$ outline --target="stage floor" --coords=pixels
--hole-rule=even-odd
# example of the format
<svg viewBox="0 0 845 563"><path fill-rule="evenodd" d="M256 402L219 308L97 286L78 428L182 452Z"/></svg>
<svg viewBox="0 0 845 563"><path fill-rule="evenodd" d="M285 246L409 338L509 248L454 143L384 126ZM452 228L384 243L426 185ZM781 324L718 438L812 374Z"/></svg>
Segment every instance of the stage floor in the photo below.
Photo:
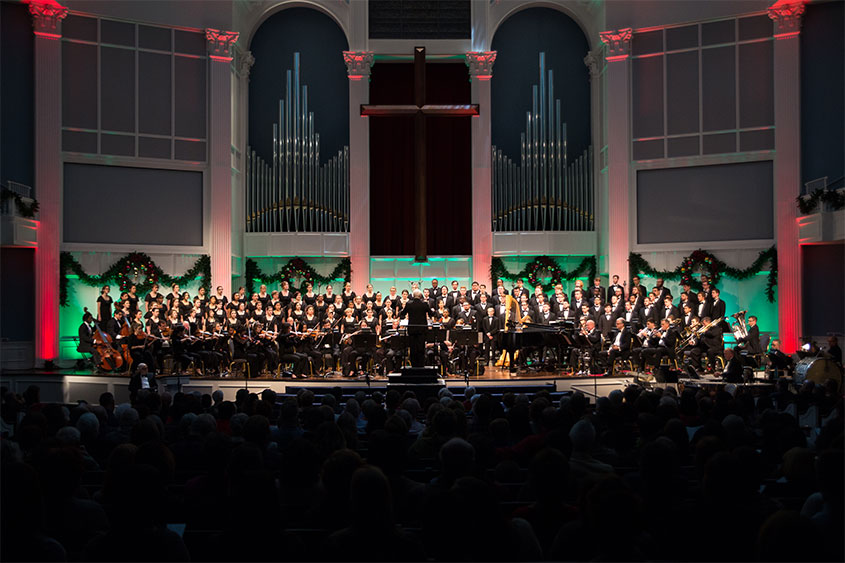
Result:
<svg viewBox="0 0 845 563"><path fill-rule="evenodd" d="M40 370L3 371L0 375L0 383L21 394L30 385L38 385L41 389L41 399L45 402L76 403L79 399L97 404L100 393L112 392L118 404L129 400L128 384L129 374L99 374L91 370L67 369L50 371ZM504 387L517 392L545 389L561 392L579 390L591 396L606 396L613 390L635 383L634 374L622 374L618 377L603 377L600 373L593 376L574 376L559 372L511 372L506 368L489 366L481 377L449 376L441 380L449 388L462 387L468 384L477 387ZM345 378L339 375L324 377L310 377L302 379L276 378L265 376L248 379L231 377L207 377L184 374L179 377L182 391L208 393L221 389L227 400L234 399L236 392L244 387L257 392L269 388L281 394L304 387L315 389L339 386L359 388L367 387L366 378ZM384 376L370 377L369 384L371 389L385 390L389 379ZM174 389L177 376L160 376L160 388Z"/></svg>

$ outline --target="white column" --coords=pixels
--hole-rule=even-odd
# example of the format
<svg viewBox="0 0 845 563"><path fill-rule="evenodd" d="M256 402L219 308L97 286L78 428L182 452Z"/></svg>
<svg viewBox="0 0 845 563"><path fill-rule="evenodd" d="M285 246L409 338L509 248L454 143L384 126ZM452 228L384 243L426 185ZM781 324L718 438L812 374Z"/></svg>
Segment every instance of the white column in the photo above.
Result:
<svg viewBox="0 0 845 563"><path fill-rule="evenodd" d="M629 177L631 136L630 123L630 72L629 55L632 30L628 28L619 30L602 32L599 37L606 44L607 115L608 187L607 191L608 223L607 228L608 272L610 276L618 274L623 282L628 278L628 260L631 247L629 225Z"/></svg>
<svg viewBox="0 0 845 563"><path fill-rule="evenodd" d="M799 339L802 334L802 292L801 281L802 269L795 201L801 184L800 159L800 35L801 16L804 11L804 1L792 2L778 1L769 10L769 16L775 21L774 64L774 112L775 134L774 184L776 209L776 233L778 260L778 307L779 335L784 353L792 353L799 345Z"/></svg>
<svg viewBox="0 0 845 563"><path fill-rule="evenodd" d="M211 271L212 278L211 291L218 286L223 286L225 295L231 295L232 261L232 182L231 159L231 49L238 37L239 33L206 28L209 64L209 161L211 217L210 233Z"/></svg>
<svg viewBox="0 0 845 563"><path fill-rule="evenodd" d="M363 291L370 278L370 209L369 162L370 158L369 143L369 121L360 115L360 106L369 102L369 82L370 70L373 63L373 53L366 51L344 51L343 56L347 67L349 82L349 147L350 201L349 248L351 263L351 281L353 289L359 292Z"/></svg>
<svg viewBox="0 0 845 563"><path fill-rule="evenodd" d="M472 260L473 280L488 285L488 291L493 291L494 283L490 278L490 269L492 257L492 233L491 152L492 148L491 133L491 87L492 69L497 55L496 51L475 51L466 53L466 62L469 68L471 80L471 102L479 104L479 115L472 118L472 239Z"/></svg>
<svg viewBox="0 0 845 563"><path fill-rule="evenodd" d="M62 217L61 100L61 20L68 14L68 9L52 1L33 0L29 5L35 33L34 48L35 143L34 150L35 165L34 196L39 201L38 246L35 252L35 358L37 364L55 361L59 356L59 278Z"/></svg>
<svg viewBox="0 0 845 563"><path fill-rule="evenodd" d="M601 78L601 68L604 62L601 46L588 52L583 61L589 72L591 99L591 130L593 151L592 168L594 183L593 187L596 246L597 250L597 268L598 273L606 272L607 264L606 258L608 233L607 228L607 197L605 177L602 172L603 166L604 146Z"/></svg>

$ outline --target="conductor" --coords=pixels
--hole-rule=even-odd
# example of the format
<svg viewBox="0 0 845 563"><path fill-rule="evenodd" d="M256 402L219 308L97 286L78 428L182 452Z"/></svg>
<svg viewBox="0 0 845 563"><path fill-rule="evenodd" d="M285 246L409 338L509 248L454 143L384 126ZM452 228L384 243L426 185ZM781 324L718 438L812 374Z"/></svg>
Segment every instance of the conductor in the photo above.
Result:
<svg viewBox="0 0 845 563"><path fill-rule="evenodd" d="M400 314L400 318L408 317L408 335L410 351L410 359L412 367L423 367L425 362L425 332L427 328L428 315L430 310L429 307L422 299L423 294L419 289L415 289L412 294L412 298L405 306Z"/></svg>

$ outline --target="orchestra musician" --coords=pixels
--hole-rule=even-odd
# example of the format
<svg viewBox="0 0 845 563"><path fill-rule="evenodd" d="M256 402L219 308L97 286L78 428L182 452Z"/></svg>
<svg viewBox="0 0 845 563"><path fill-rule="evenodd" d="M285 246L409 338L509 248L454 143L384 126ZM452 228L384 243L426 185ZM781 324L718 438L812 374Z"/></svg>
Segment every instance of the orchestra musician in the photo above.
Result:
<svg viewBox="0 0 845 563"><path fill-rule="evenodd" d="M632 339L631 331L626 324L622 317L619 317L614 320L617 332L608 351L608 366L605 375L610 376L613 372L615 360L618 358L625 359L630 358Z"/></svg>
<svg viewBox="0 0 845 563"><path fill-rule="evenodd" d="M656 346L649 346L642 354L641 363L647 362L650 360L655 369L660 365L660 362L663 357L675 358L675 346L678 334L672 324L672 319L664 317L661 321L661 325L652 336L652 341L656 336L657 340Z"/></svg>
<svg viewBox="0 0 845 563"><path fill-rule="evenodd" d="M426 311L419 310L422 328L436 320L448 331L464 326L478 335L480 343L466 346L426 345L416 357L417 366L428 362L472 367L476 355L484 354L484 363L506 348L515 359L510 368L525 364L534 350L544 364L557 357L557 367L574 364L581 350L571 350L570 338L544 336L541 345L535 337L516 337L505 331L505 315L511 303L510 327L525 332L544 331L556 335L579 333L590 336L590 352L596 358L604 338L608 360L630 355L637 361L671 355L663 337L683 329L683 340L692 364L700 368L705 354L713 366L723 349L719 327L710 327L700 334L692 334L700 325L698 311L721 312L725 306L717 289L706 283L707 292L695 293L685 282L680 302L675 303L661 279L649 294L636 277L628 291L615 275L606 289L598 278L588 287L576 282L571 301L562 283L557 283L549 294L537 283L530 296L524 280L516 280L510 293L502 280L496 280L496 295L490 298L484 285L473 281L469 291L456 280L451 281L452 291L436 282L410 284L421 296L413 299L407 289L392 287L385 297L367 283L365 291L357 295L347 281L342 292L336 295L328 285L324 294L308 281L294 288L284 279L277 290L263 283L256 293L247 294L244 286L227 296L220 285L214 295L206 296L204 287L194 296L174 284L167 296L161 294L156 283L140 305L139 286L133 285L114 302L104 286L97 302L99 321L116 351L126 353L128 367L146 363L154 374L159 372L164 356L172 357L179 372L193 365L199 372L223 374L227 362L235 358L248 359L252 376L275 369L280 362L293 364L296 377L332 369L340 359L346 376L357 371L358 358L374 357L381 372L396 368L396 352L389 342L401 319L408 319L418 301ZM737 344L749 358L761 353L756 317L748 317L748 336L737 336ZM351 335L365 329L380 337L376 346L349 350ZM84 321L79 327L80 351L91 353L94 327ZM669 318L678 320L667 332L653 329L657 323ZM617 345L619 321L626 330L626 346ZM635 336L644 340L635 344Z"/></svg>

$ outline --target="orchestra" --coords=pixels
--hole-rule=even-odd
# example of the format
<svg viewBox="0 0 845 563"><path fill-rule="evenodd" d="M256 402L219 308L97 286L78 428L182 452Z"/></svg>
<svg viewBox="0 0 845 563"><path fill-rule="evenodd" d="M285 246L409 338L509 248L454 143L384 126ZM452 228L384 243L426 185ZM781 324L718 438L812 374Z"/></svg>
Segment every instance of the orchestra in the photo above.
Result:
<svg viewBox="0 0 845 563"><path fill-rule="evenodd" d="M211 296L201 287L195 296L173 284L166 296L155 283L147 295L139 295L134 284L115 301L105 285L96 303L97 318L86 310L78 332L80 352L88 356L99 371L133 372L143 363L154 374L170 371L225 378L236 360L248 364L250 376L305 378L337 374L350 378L385 375L411 363L435 365L444 376L479 375L492 363L512 370L541 370L565 373L618 373L618 361L628 362L631 369L652 370L667 362L677 369L684 365L698 372L722 373L729 362L733 374L738 361L753 368L766 361L756 317L743 310L728 316L719 291L704 277L698 294L686 282L676 299L660 278L650 292L635 275L629 288L615 275L607 288L596 277L588 288L578 279L569 293L559 282L549 291L541 285L527 288L525 280L517 279L509 291L499 279L492 295L478 281L467 287L454 280L449 284L413 282L408 290L391 287L385 296L369 283L359 295L347 281L337 294L329 284L321 294L308 282L299 290L283 280L276 290L263 284L250 296L242 286L229 297L219 285ZM724 334L732 334L737 348L726 358Z"/></svg>

